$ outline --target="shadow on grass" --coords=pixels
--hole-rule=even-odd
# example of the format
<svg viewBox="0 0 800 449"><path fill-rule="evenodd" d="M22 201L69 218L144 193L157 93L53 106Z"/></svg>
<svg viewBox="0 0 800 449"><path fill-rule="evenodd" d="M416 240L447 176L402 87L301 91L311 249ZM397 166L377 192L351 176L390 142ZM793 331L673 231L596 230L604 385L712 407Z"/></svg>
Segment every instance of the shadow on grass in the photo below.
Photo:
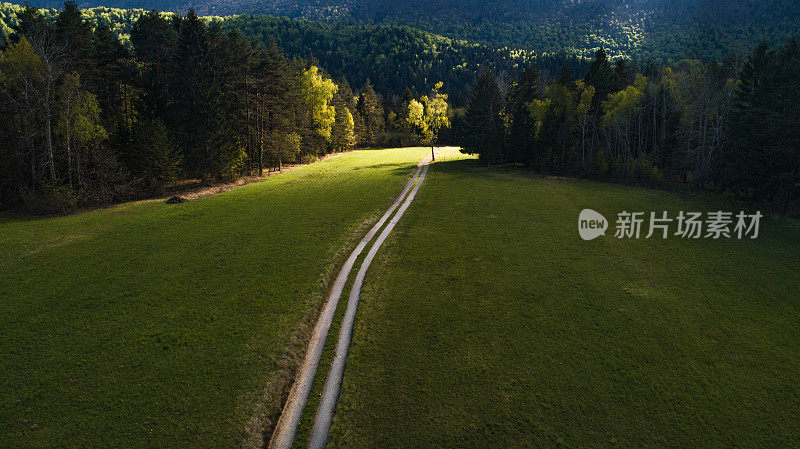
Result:
<svg viewBox="0 0 800 449"><path fill-rule="evenodd" d="M0 225L4 224L13 223L31 222L43 219L60 217L56 214L39 214L27 213L23 211L15 209L8 209L10 210L0 211Z"/></svg>
<svg viewBox="0 0 800 449"><path fill-rule="evenodd" d="M382 163L370 165L360 166L352 168L353 171L356 171L368 169L377 169L395 167L394 171L407 171L408 167L408 163Z"/></svg>

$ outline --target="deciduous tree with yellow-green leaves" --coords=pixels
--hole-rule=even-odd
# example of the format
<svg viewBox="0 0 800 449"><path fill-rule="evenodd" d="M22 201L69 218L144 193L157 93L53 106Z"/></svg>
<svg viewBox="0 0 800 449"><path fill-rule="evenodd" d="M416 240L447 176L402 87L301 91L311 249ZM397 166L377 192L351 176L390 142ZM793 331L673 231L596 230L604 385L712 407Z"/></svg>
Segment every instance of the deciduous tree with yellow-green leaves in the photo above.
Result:
<svg viewBox="0 0 800 449"><path fill-rule="evenodd" d="M433 89L430 96L422 96L419 101L413 99L409 102L407 120L412 126L415 126L421 137L422 142L431 146L431 155L432 161L435 157L434 152L434 148L441 130L450 126L450 121L448 115L448 110L447 95L439 92L443 86L443 82L438 82Z"/></svg>
<svg viewBox="0 0 800 449"><path fill-rule="evenodd" d="M305 109L305 111L312 124L314 131L327 142L330 142L332 128L335 122L336 112L334 106L330 103L337 90L337 86L331 79L324 77L316 66L311 66L303 72L300 81L300 93Z"/></svg>

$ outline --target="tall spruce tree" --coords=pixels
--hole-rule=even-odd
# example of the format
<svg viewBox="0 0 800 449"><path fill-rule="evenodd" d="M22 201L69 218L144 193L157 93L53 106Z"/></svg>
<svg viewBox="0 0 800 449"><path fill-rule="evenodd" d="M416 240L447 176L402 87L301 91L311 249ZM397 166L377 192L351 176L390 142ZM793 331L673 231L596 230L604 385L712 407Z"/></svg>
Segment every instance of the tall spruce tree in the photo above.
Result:
<svg viewBox="0 0 800 449"><path fill-rule="evenodd" d="M503 153L504 131L503 119L501 115L504 105L503 97L496 79L489 71L485 70L479 75L472 90L466 112L466 132L462 145L465 152L478 155L481 161L489 166L493 163L501 162Z"/></svg>
<svg viewBox="0 0 800 449"><path fill-rule="evenodd" d="M794 38L784 45L771 51L765 43L760 45L745 62L741 75L741 82L735 96L735 104L732 112L726 172L728 185L740 197L748 200L771 203L776 211L783 213L800 211L800 87L800 41Z"/></svg>
<svg viewBox="0 0 800 449"><path fill-rule="evenodd" d="M177 49L168 69L171 74L169 92L174 95L174 102L169 109L165 122L177 137L184 161L191 174L197 177L207 178L208 174L205 169L207 151L206 147L210 142L210 131L213 124L211 106L211 97L212 75L209 56L210 50L209 40L205 26L192 9L185 18L176 18L178 33Z"/></svg>
<svg viewBox="0 0 800 449"><path fill-rule="evenodd" d="M584 82L588 85L594 86L596 94L593 103L593 110L595 114L599 113L601 104L606 98L608 94L612 92L613 88L613 71L608 60L605 50L601 48L595 52L594 57L584 78Z"/></svg>
<svg viewBox="0 0 800 449"><path fill-rule="evenodd" d="M95 64L94 57L93 36L92 29L89 23L83 19L83 15L77 5L74 1L68 1L64 3L64 8L59 14L56 20L55 25L56 34L67 46L69 57L69 69L78 72L84 79L88 79L88 75L92 74Z"/></svg>
<svg viewBox="0 0 800 449"><path fill-rule="evenodd" d="M357 108L358 113L363 121L363 129L361 137L361 144L364 146L375 146L380 144L383 137L385 120L384 119L384 112L381 99L374 90L372 85L368 79L361 91L358 101Z"/></svg>
<svg viewBox="0 0 800 449"><path fill-rule="evenodd" d="M256 68L259 78L259 89L258 98L261 102L261 117L264 123L262 128L267 137L270 159L278 167L287 158L275 137L279 133L297 133L296 125L293 119L294 112L293 105L299 102L299 93L293 86L295 76L291 70L284 54L272 39L266 49L262 51L263 57Z"/></svg>
<svg viewBox="0 0 800 449"><path fill-rule="evenodd" d="M180 18L176 17L175 23L171 23L157 11L150 11L141 15L131 28L130 37L136 59L142 65L142 75L138 79L138 86L145 93L143 106L148 114L159 117L166 123L172 123L168 114L170 105L174 100L171 96L170 88L174 74L172 70L175 66L173 62L178 44L177 26L180 22Z"/></svg>
<svg viewBox="0 0 800 449"><path fill-rule="evenodd" d="M507 144L509 159L515 163L521 163L530 164L533 150L535 131L528 106L534 99L541 99L541 78L538 68L532 64L525 68L517 82L511 86L506 107L508 111L508 129Z"/></svg>

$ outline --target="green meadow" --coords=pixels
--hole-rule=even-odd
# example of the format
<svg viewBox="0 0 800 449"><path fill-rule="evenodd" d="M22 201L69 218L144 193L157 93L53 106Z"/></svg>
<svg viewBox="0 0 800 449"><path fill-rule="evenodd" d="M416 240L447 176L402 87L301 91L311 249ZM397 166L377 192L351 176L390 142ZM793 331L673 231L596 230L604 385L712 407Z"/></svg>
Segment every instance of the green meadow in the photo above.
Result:
<svg viewBox="0 0 800 449"><path fill-rule="evenodd" d="M512 167L486 168L454 149L442 149L415 199L367 272L341 392L328 447L790 447L800 440L800 225L785 219L762 217L758 239L644 239L622 239L613 237L617 212L741 210L742 206L710 197L591 182L537 177ZM234 447L274 420L329 283L356 242L392 201L428 148L350 152L217 195L171 206L150 200L64 217L0 216L0 402L0 447ZM347 298L345 290L295 446L304 448ZM605 236L586 242L578 237L577 216L585 208L595 209L612 222Z"/></svg>
<svg viewBox="0 0 800 449"><path fill-rule="evenodd" d="M616 239L612 228L618 211L686 211L739 210L740 206L698 196L582 181L537 178L509 168L488 170L452 151L434 164L424 186L367 275L329 448L442 447L794 447L800 438L800 226L787 220L764 218L756 240ZM578 238L577 216L584 207L597 210L612 222L608 234L590 242Z"/></svg>
<svg viewBox="0 0 800 449"><path fill-rule="evenodd" d="M290 368L304 348L303 339L327 288L327 280L362 235L364 224L376 220L400 190L428 148L360 151L342 155L224 193L171 206L160 202L140 202L64 217L31 217L0 215L0 425L0 447L238 447L254 414L261 406L266 417L275 416Z"/></svg>

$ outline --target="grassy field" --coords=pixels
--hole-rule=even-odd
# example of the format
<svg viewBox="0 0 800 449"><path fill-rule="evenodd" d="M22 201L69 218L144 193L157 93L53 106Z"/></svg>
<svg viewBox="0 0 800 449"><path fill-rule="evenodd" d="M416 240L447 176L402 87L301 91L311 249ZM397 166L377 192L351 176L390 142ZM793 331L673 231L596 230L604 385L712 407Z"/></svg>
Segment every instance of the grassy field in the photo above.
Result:
<svg viewBox="0 0 800 449"><path fill-rule="evenodd" d="M218 195L170 207L160 202L141 202L67 217L33 218L0 214L0 447L237 447L265 388L280 377L291 348L302 348L297 335L325 292L324 281L357 240L363 222L378 218L428 149L358 151L333 158Z"/></svg>
<svg viewBox="0 0 800 449"><path fill-rule="evenodd" d="M347 448L440 447L796 447L800 435L800 227L785 220L763 219L758 240L615 239L612 232L617 212L626 211L738 210L737 206L710 202L700 197L598 183L533 178L512 169L487 170L453 152L432 166L430 175L367 276L329 447ZM584 207L598 210L613 222L608 235L586 243L577 236L577 216Z"/></svg>

